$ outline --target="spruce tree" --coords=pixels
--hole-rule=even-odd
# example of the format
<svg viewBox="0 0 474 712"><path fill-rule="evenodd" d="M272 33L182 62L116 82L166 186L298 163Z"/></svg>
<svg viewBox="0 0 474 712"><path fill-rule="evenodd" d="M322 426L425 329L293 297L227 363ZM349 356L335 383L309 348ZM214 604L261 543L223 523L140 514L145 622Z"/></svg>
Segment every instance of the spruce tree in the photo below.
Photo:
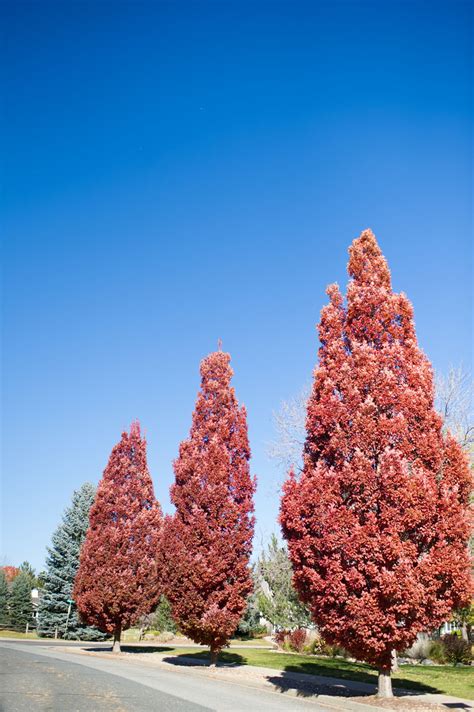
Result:
<svg viewBox="0 0 474 712"><path fill-rule="evenodd" d="M9 612L8 608L9 604L9 592L7 579L4 571L0 568L0 625L4 626L8 625L9 621Z"/></svg>
<svg viewBox="0 0 474 712"><path fill-rule="evenodd" d="M9 601L10 621L13 628L18 629L25 627L27 623L32 623L33 619L33 609L31 595L31 580L27 573L21 572L14 580L11 586Z"/></svg>
<svg viewBox="0 0 474 712"><path fill-rule="evenodd" d="M61 522L53 534L46 561L46 570L44 574L44 586L38 612L38 634L44 637L54 637L56 630L60 637L68 639L103 640L106 636L96 628L83 623L79 618L75 605L69 603L72 599L72 590L79 563L80 550L89 525L89 512L95 497L95 488L93 484L86 482L78 490L73 493L71 505L65 510ZM68 620L68 611L71 604L70 614Z"/></svg>
<svg viewBox="0 0 474 712"><path fill-rule="evenodd" d="M29 577L31 588L38 588L38 579L36 575L36 571L28 561L25 561L20 565L19 570L24 573Z"/></svg>
<svg viewBox="0 0 474 712"><path fill-rule="evenodd" d="M292 629L296 627L307 627L312 622L309 610L299 599L296 591L292 584L292 567L286 547L279 545L277 538L273 533L266 551L263 551L257 562L255 569L257 600L260 613L275 627L286 629Z"/></svg>

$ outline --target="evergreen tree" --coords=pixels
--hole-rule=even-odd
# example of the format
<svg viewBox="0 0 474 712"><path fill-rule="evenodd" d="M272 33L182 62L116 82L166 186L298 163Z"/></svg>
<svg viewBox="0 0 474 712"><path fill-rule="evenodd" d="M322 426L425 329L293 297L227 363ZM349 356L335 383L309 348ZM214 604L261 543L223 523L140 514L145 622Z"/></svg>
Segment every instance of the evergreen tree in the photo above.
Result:
<svg viewBox="0 0 474 712"><path fill-rule="evenodd" d="M83 623L79 618L75 607L72 603L69 618L68 614L74 581L79 564L80 551L89 523L89 512L95 497L95 486L86 482L73 495L71 505L65 511L60 524L53 535L46 562L46 570L43 574L43 589L38 612L38 632L40 636L54 637L56 629L59 636L68 639L103 640L106 636L96 628Z"/></svg>
<svg viewBox="0 0 474 712"><path fill-rule="evenodd" d="M286 547L279 545L277 538L273 533L266 551L262 552L255 568L255 576L258 607L261 613L274 627L285 629L292 629L296 627L307 627L311 622L311 617L308 608L300 601L292 583L292 568Z"/></svg>
<svg viewBox="0 0 474 712"><path fill-rule="evenodd" d="M4 571L0 568L0 625L4 626L9 624L9 592L7 579Z"/></svg>
<svg viewBox="0 0 474 712"><path fill-rule="evenodd" d="M405 295L392 292L389 269L372 232L367 229L352 244L348 269L351 278L345 302L336 284L328 288L330 303L322 309L319 331L321 346L307 413L303 471L299 477L291 475L284 487L280 516L294 571L294 583L326 641L343 646L355 657L379 667L379 695L391 696L391 651L408 649L422 630L433 629L449 618L452 608L468 603L471 589L467 542L470 530L468 508L472 479L465 454L450 434L443 436L441 419L435 411L432 367L417 344L411 304Z"/></svg>
<svg viewBox="0 0 474 712"><path fill-rule="evenodd" d="M114 652L120 652L120 640L122 631L130 627L157 605L161 591L160 572L157 567L156 557L161 533L162 519L161 509L154 495L152 480L147 466L146 443L140 432L139 422L134 422L129 433L124 432L119 443L113 448L90 513L90 525L81 551L79 567L74 584L73 595L83 619L104 631L114 635Z"/></svg>
<svg viewBox="0 0 474 712"><path fill-rule="evenodd" d="M36 575L36 571L28 561L25 561L20 565L19 570L26 574L29 578L31 586L31 588L38 588L39 586L38 579Z"/></svg>
<svg viewBox="0 0 474 712"><path fill-rule="evenodd" d="M27 573L21 572L14 580L11 585L10 595L9 600L10 618L11 623L14 628L23 628L28 623L32 622L33 609L31 595L31 580Z"/></svg>
<svg viewBox="0 0 474 712"><path fill-rule="evenodd" d="M174 633L177 631L177 627L172 615L171 606L166 596L162 595L159 603L153 616L153 621L152 625L153 629L159 632L167 632Z"/></svg>
<svg viewBox="0 0 474 712"><path fill-rule="evenodd" d="M261 618L260 607L259 607L257 594L256 594L255 590L247 597L246 607L237 627L235 634L238 637L250 637L255 633L264 631L267 629L260 622ZM258 583L254 581L254 588L257 587Z"/></svg>

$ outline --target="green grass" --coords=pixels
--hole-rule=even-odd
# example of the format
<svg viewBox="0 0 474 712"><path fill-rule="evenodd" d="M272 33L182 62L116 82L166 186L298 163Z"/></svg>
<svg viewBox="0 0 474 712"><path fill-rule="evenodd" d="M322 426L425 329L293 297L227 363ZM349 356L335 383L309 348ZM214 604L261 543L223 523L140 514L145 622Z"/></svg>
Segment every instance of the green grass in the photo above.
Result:
<svg viewBox="0 0 474 712"><path fill-rule="evenodd" d="M365 663L354 663L341 659L282 653L275 653L268 650L233 648L222 652L219 659L224 663L266 667L276 670L311 674L369 683L376 685L378 672ZM474 672L472 667L426 666L403 665L399 673L393 675L393 686L421 693L440 693L474 700ZM170 648L165 652L160 648L159 654L191 657L197 659L208 659L209 655L207 651L198 651L192 648Z"/></svg>
<svg viewBox="0 0 474 712"><path fill-rule="evenodd" d="M230 647L233 648L244 646L246 647L249 646L257 648L262 647L267 648L272 647L271 643L260 638L252 638L247 640L245 639L231 639L230 643Z"/></svg>
<svg viewBox="0 0 474 712"><path fill-rule="evenodd" d="M39 639L35 631L33 631L28 633L11 631L9 630L0 630L0 638L16 638L35 639Z"/></svg>

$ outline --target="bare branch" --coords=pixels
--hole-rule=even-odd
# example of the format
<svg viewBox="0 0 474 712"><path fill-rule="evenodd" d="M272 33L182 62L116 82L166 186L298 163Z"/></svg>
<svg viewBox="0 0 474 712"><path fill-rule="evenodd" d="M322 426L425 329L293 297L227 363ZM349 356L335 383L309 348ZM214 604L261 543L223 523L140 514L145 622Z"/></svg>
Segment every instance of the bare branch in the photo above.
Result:
<svg viewBox="0 0 474 712"><path fill-rule="evenodd" d="M435 377L436 398L435 402L436 408L443 418L445 431L450 431L469 455L470 459L474 464L474 384L471 374L461 366L451 367L446 375L438 373ZM308 384L299 394L281 403L279 410L273 413L273 419L275 431L275 439L268 444L267 451L269 457L277 462L285 473L292 467L301 470L302 464L302 456L305 438L305 426L307 403L311 390Z"/></svg>
<svg viewBox="0 0 474 712"><path fill-rule="evenodd" d="M455 367L451 366L446 375L437 374L435 379L436 395L435 403L438 411L442 416L444 421L444 430L451 432L468 454L472 463L474 455L474 382L471 374L461 366Z"/></svg>
<svg viewBox="0 0 474 712"><path fill-rule="evenodd" d="M273 420L276 434L275 439L268 444L267 451L269 457L274 460L287 472L292 466L299 470L302 465L302 456L305 438L305 427L307 403L310 393L310 388L308 384L299 394L281 403L279 411L273 412Z"/></svg>

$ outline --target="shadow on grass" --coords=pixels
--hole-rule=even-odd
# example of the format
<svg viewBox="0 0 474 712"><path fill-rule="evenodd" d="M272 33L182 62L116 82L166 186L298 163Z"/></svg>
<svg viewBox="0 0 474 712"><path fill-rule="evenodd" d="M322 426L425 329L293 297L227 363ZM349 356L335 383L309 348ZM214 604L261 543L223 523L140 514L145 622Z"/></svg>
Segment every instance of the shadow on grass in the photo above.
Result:
<svg viewBox="0 0 474 712"><path fill-rule="evenodd" d="M124 644L126 645L121 645L121 652L130 653L165 653L170 651L174 648L167 646L134 646ZM89 648L83 648L87 652L112 652L112 644L104 645L100 647L96 646Z"/></svg>
<svg viewBox="0 0 474 712"><path fill-rule="evenodd" d="M327 695L347 697L363 696L375 694L377 686L377 673L370 666L360 663L355 670L350 662L334 660L334 665L328 665L326 659L323 665L316 660L284 665L282 671L275 670L275 675L269 675L265 678L279 691L283 693L292 690L297 696L306 697L321 695ZM441 692L438 689L429 685L403 678L397 678L392 680L396 696ZM165 662L178 666L199 666L208 665L210 661L209 651L202 650L194 653L188 652L163 658ZM224 651L219 654L218 664L220 668L239 666L249 664L243 655L229 651ZM325 679L319 680L314 677L318 676Z"/></svg>
<svg viewBox="0 0 474 712"><path fill-rule="evenodd" d="M351 697L372 695L376 692L377 682L377 672L368 665L361 663L351 663L341 659L321 660L315 659L304 661L300 660L294 663L283 662L281 671L275 668L274 674L267 675L266 679L281 693L291 691L298 696L305 697L324 695ZM173 653L166 657L162 657L164 661L175 666L205 666L210 664L210 655L208 650L187 651L177 655L173 646L138 646L124 644L121 652L142 654L151 653ZM392 679L395 696L417 695L444 692L432 685L398 676ZM219 653L218 668L229 668L250 664L246 657L230 650L226 650ZM111 652L112 648L109 643L84 649L91 652ZM266 660L257 663L264 668Z"/></svg>
<svg viewBox="0 0 474 712"><path fill-rule="evenodd" d="M321 695L327 695L347 697L365 696L375 694L377 690L377 673L367 665L367 671L361 670L352 670L336 667L327 667L311 661L307 663L301 662L293 665L289 664L285 665L281 673L265 678L270 682L282 693L292 690L299 696L307 697ZM426 684L404 678L393 678L393 685L395 696L406 696L441 692L437 688ZM319 680L315 679L311 680L309 676L324 678ZM298 675L302 676L298 680Z"/></svg>
<svg viewBox="0 0 474 712"><path fill-rule="evenodd" d="M205 650L194 653L186 653L169 657L163 658L164 661L171 664L176 665L192 666L193 665L198 666L209 665L210 661L210 652ZM238 665L245 665L246 661L241 655L225 651L219 654L217 666L220 667L234 667Z"/></svg>

